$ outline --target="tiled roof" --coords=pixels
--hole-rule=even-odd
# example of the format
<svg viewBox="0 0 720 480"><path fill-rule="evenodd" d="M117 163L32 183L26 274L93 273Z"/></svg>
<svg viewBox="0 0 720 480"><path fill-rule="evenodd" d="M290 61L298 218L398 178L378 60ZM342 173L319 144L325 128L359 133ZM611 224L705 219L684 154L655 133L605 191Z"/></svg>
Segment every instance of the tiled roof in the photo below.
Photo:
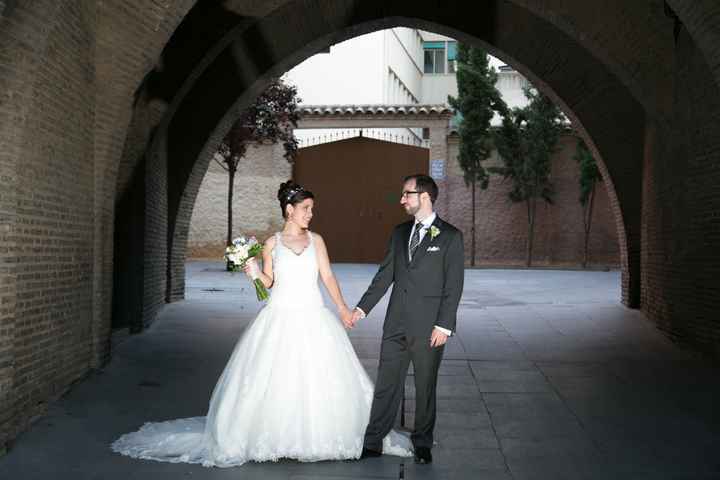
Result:
<svg viewBox="0 0 720 480"><path fill-rule="evenodd" d="M318 115L326 116L347 115L421 115L452 115L453 111L448 107L444 105L411 105L305 105L301 105L299 109L301 116Z"/></svg>

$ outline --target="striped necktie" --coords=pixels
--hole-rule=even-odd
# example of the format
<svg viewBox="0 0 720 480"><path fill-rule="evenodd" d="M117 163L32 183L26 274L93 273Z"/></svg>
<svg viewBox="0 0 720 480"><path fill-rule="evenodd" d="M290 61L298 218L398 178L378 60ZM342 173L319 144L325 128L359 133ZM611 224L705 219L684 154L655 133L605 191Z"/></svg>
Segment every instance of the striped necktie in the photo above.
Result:
<svg viewBox="0 0 720 480"><path fill-rule="evenodd" d="M424 228L422 222L415 223L415 228L412 236L410 242L409 248L410 260L412 260L412 258L419 245L420 241L420 237L421 229Z"/></svg>

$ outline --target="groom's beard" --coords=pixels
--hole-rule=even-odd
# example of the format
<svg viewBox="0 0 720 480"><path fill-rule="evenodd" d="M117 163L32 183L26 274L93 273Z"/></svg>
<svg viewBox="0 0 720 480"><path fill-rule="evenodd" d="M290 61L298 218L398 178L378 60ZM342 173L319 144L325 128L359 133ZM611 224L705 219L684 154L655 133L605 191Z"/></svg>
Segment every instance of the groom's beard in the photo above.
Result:
<svg viewBox="0 0 720 480"><path fill-rule="evenodd" d="M414 207L406 204L405 209L408 215L413 216L419 211L420 207L419 205Z"/></svg>

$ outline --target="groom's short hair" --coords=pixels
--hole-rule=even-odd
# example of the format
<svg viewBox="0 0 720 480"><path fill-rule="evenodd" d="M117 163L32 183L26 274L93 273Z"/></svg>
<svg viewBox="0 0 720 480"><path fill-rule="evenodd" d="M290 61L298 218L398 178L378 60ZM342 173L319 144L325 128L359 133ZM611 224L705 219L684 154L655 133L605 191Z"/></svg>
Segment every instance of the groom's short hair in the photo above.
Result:
<svg viewBox="0 0 720 480"><path fill-rule="evenodd" d="M429 194L432 203L436 203L435 202L438 196L439 190L437 185L433 179L429 176L424 174L415 174L406 176L403 183L405 183L411 180L415 180L416 184L416 190L419 192L424 192Z"/></svg>

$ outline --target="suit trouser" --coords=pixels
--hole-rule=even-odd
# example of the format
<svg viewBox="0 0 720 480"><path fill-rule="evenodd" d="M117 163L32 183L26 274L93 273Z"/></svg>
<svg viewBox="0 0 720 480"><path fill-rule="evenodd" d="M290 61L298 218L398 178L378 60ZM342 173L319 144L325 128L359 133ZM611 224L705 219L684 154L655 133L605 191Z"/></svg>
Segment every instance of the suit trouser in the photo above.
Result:
<svg viewBox="0 0 720 480"><path fill-rule="evenodd" d="M433 433L436 417L436 391L438 371L445 345L433 348L429 344L430 338L409 336L401 332L382 339L379 367L369 422L365 435L364 446L377 451L382 451L382 441L392 428L402 399L403 387L410 362L413 362L416 399L414 430L411 437L414 447L433 447Z"/></svg>

